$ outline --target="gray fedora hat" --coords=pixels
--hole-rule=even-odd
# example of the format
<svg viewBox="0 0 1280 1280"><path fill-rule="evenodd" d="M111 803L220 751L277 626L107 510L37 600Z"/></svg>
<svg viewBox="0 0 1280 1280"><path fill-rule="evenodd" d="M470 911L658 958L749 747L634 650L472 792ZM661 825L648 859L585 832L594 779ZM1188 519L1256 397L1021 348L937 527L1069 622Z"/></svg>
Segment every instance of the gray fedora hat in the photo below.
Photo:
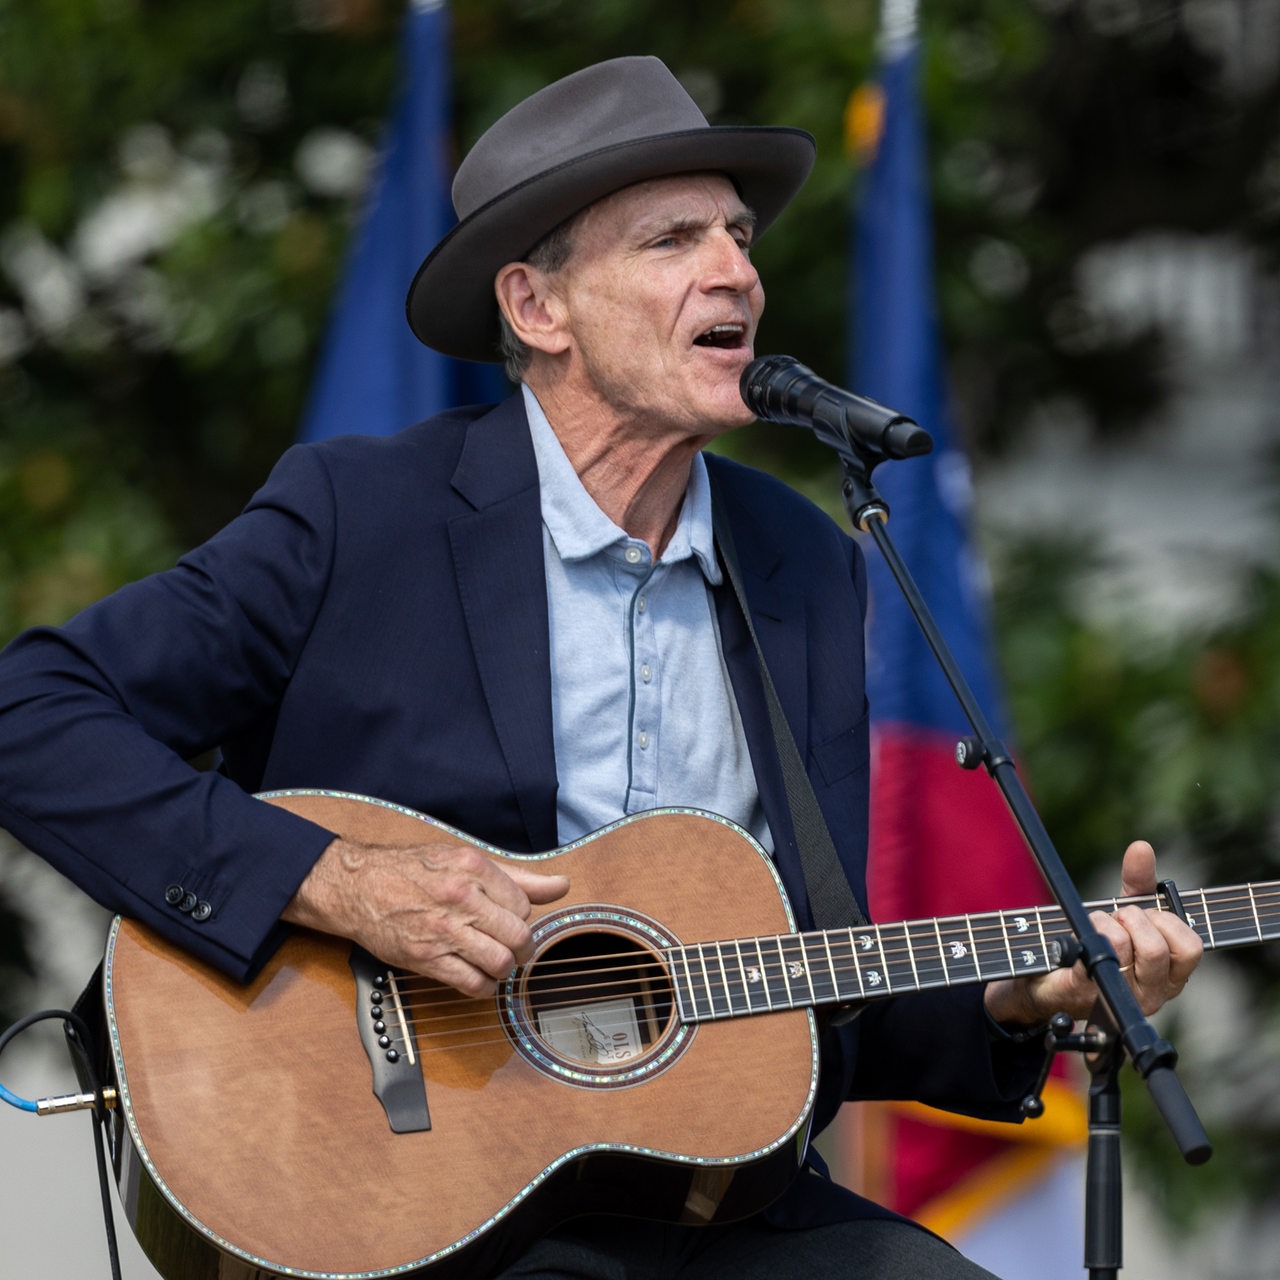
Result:
<svg viewBox="0 0 1280 1280"><path fill-rule="evenodd" d="M507 112L482 135L460 165L451 191L459 222L427 256L410 286L406 307L410 328L424 344L446 354L476 361L497 361L499 328L493 282L498 269L520 259L544 236L569 217L617 190L648 179L688 172L715 171L727 173L757 217L756 235L773 222L805 182L815 158L815 140L805 131L786 127L712 126L664 63L653 57L623 57L590 66L541 89Z"/></svg>

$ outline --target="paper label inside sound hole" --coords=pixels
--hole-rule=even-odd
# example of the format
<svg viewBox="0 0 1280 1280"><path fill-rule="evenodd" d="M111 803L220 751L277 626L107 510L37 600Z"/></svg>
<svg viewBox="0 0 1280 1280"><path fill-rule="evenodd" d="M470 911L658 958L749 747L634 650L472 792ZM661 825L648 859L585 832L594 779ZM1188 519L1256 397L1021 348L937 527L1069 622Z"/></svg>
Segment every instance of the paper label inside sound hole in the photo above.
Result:
<svg viewBox="0 0 1280 1280"><path fill-rule="evenodd" d="M607 1065L625 1062L641 1053L642 1044L633 1001L625 998L613 1001L594 1002L545 1011L538 1015L539 1031L545 1041L561 1054L585 1063Z"/></svg>

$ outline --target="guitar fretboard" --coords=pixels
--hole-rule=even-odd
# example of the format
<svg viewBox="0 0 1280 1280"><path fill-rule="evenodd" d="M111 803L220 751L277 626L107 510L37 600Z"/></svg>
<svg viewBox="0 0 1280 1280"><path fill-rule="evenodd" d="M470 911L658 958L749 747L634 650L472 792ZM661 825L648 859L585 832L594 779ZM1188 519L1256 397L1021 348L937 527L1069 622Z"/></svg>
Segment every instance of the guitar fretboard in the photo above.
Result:
<svg viewBox="0 0 1280 1280"><path fill-rule="evenodd" d="M874 925L857 928L708 942L670 948L666 953L682 1019L695 1022L812 1006L865 1001L930 989L1047 973L1058 966L1070 934L1064 914L1056 905ZM1280 880L1181 892L1188 920L1208 949L1231 948L1280 938ZM1162 896L1107 899L1089 904L1093 910L1114 911L1125 905L1169 910Z"/></svg>

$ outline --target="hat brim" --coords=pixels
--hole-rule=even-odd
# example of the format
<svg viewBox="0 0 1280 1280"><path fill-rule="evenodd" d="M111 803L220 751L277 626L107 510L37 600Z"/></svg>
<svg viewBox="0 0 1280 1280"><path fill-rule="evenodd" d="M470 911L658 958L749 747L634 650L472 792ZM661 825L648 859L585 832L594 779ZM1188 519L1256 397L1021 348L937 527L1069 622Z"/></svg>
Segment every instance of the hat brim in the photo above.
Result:
<svg viewBox="0 0 1280 1280"><path fill-rule="evenodd" d="M727 173L755 215L757 237L774 221L807 180L815 159L813 136L800 129L757 126L716 126L634 140L588 153L515 186L459 222L428 255L413 279L405 305L411 330L426 345L449 356L480 362L498 360L498 310L492 284L499 268L519 259L561 222L615 191L645 180L684 173L711 171Z"/></svg>

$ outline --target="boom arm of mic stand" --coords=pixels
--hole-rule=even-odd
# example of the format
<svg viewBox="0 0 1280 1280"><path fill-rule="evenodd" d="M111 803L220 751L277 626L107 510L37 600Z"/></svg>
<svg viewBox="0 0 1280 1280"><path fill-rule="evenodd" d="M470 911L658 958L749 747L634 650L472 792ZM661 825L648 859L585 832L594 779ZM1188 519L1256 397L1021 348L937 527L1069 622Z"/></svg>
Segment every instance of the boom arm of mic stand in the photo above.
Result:
<svg viewBox="0 0 1280 1280"><path fill-rule="evenodd" d="M854 527L868 533L877 544L973 730L983 764L998 787L1080 945L1082 959L1110 1013L1124 1049L1145 1082L1184 1159L1192 1165L1205 1162L1212 1153L1211 1143L1174 1069L1178 1056L1169 1042L1157 1036L1120 972L1115 951L1093 926L1079 894L1025 790L1004 745L996 737L947 646L927 606L887 530L888 507L871 483L870 472L883 457L862 455L846 441L839 452L845 477L841 492Z"/></svg>

